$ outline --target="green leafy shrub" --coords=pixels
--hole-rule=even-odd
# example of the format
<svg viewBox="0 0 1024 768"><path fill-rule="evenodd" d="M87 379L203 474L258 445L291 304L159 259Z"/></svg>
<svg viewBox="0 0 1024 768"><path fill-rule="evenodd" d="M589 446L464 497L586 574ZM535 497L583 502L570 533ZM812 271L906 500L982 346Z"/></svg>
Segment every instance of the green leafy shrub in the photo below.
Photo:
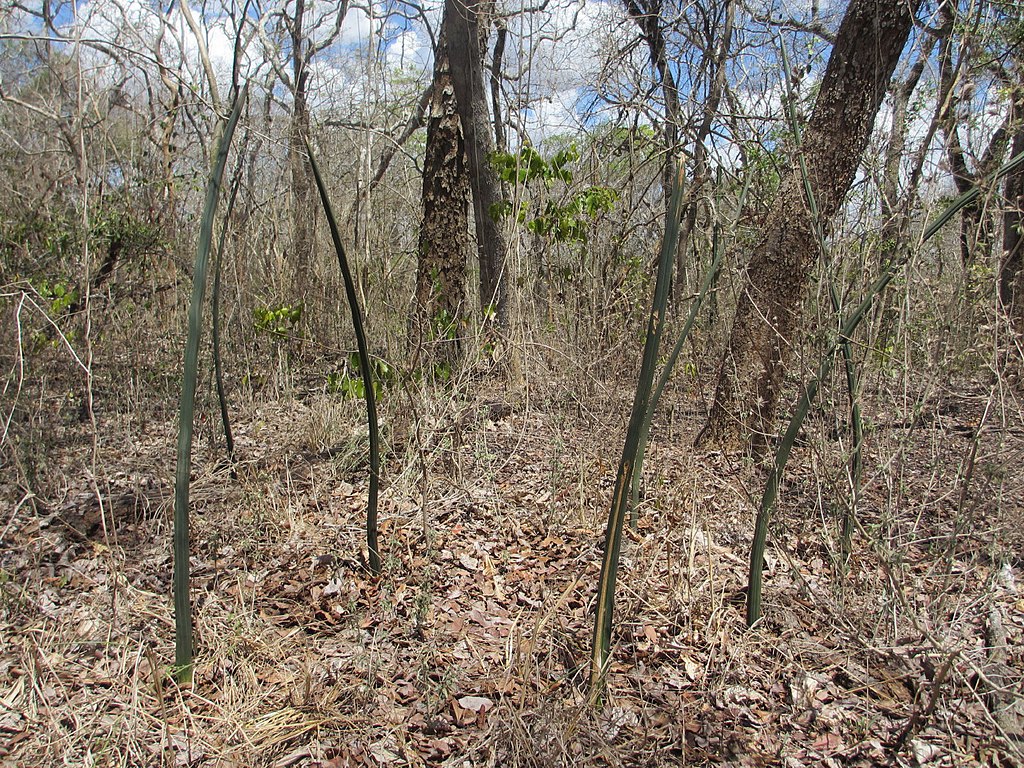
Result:
<svg viewBox="0 0 1024 768"><path fill-rule="evenodd" d="M55 316L62 314L79 301L79 292L70 281L64 278L57 278L52 281L46 278L39 280L33 280L32 284L41 298L49 303L49 312Z"/></svg>
<svg viewBox="0 0 1024 768"><path fill-rule="evenodd" d="M339 394L347 398L365 399L366 390L358 355L354 353L349 356L342 370L332 372L327 375L327 391L333 394ZM379 358L372 358L373 386L375 396L380 397L385 386L393 382L394 378L394 371L385 361Z"/></svg>
<svg viewBox="0 0 1024 768"><path fill-rule="evenodd" d="M521 202L517 210L512 201L504 200L492 207L490 213L496 220L512 216L530 232L558 243L586 243L588 225L602 214L611 211L618 199L618 192L606 187L592 186L572 195L564 202L547 201L539 214L530 217L530 201ZM557 180L569 186L574 178L569 166L581 157L576 143L571 143L546 161L532 146L526 145L517 153L498 152L491 155L491 163L504 183L528 185L540 181L549 189Z"/></svg>
<svg viewBox="0 0 1024 768"><path fill-rule="evenodd" d="M294 305L283 304L275 307L260 307L253 310L255 328L260 332L276 339L285 339L294 333L301 321L304 306L301 302Z"/></svg>

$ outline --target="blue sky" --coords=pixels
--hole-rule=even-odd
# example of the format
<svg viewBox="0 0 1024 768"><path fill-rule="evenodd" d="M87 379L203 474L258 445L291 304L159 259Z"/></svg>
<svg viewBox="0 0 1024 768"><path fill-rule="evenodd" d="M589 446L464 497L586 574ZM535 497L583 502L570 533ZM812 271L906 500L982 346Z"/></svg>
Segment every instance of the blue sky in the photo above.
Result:
<svg viewBox="0 0 1024 768"><path fill-rule="evenodd" d="M544 11L508 16L509 37L504 66L512 117L536 144L548 136L574 134L617 113L617 103L635 102L639 88L646 106L640 113L641 123L656 120L659 96L645 46L637 43L637 31L617 0L550 0ZM338 40L313 63L311 102L321 114L371 117L384 109L400 112L411 104L430 80L432 61L429 26L437 30L443 0L423 0L416 13L402 0L387 0L372 6L356 3L350 7ZM130 66L147 67L160 26L161 7L150 0L78 0L61 5L58 21L66 33L115 42L148 55L130 60ZM729 75L739 107L767 127L781 118L782 80L776 52L778 41L749 31L740 33L739 43L750 47L731 62ZM194 5L221 89L229 84L235 32L231 2L209 2L205 19ZM183 64L182 76L201 89L206 77L198 62L198 46L175 4L170 12L160 52L168 65ZM801 93L811 94L827 61L828 45L810 36L790 31L784 35L797 68L809 62L812 68L800 83ZM272 71L266 60L272 56L287 70L287 49L272 50L269 35L251 42L245 71L262 82ZM692 103L688 61L681 57L674 59L685 110L701 110L703 94L699 89ZM777 0L771 8L772 17L810 18L813 0ZM818 17L835 29L846 5L842 0L819 0ZM971 140L980 145L1001 115L997 109L991 114L981 114ZM331 20L336 12L338 0L310 0L313 18ZM99 79L113 75L109 61L93 50L87 54ZM33 23L24 16L7 21L10 30ZM530 4L528 0L506 0L506 11ZM260 9L266 14L277 7L275 0L261 0ZM923 133L924 111L910 135ZM720 139L718 148L729 155ZM885 108L879 122L885 125Z"/></svg>

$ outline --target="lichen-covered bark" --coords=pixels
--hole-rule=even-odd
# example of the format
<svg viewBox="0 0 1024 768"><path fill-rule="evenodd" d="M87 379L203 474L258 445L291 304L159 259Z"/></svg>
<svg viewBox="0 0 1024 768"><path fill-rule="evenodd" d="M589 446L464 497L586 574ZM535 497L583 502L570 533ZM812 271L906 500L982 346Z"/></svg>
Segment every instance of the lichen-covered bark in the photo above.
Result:
<svg viewBox="0 0 1024 768"><path fill-rule="evenodd" d="M817 250L798 166L793 168L784 180L764 224L763 233L752 253L718 378L712 409L700 439L735 448L752 438L756 448L763 444L763 437L773 432L783 375L800 327L801 309ZM872 130L875 117L910 32L918 0L851 0L839 29L814 110L805 133L803 148L812 189L824 227L839 209L852 182Z"/></svg>
<svg viewBox="0 0 1024 768"><path fill-rule="evenodd" d="M462 129L451 78L447 31L449 14L446 9L435 55L434 76L429 109L422 192L423 218L419 234L416 291L410 327L410 347L415 362L443 363L454 365L459 358L466 314L465 297L466 263L468 244L468 204L469 186Z"/></svg>

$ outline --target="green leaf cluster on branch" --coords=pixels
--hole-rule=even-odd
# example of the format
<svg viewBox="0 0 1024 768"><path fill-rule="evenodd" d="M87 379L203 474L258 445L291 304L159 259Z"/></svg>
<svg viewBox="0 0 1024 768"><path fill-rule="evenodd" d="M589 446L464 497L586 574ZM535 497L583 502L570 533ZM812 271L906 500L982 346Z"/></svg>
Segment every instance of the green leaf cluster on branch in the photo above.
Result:
<svg viewBox="0 0 1024 768"><path fill-rule="evenodd" d="M558 243L586 243L588 225L601 215L612 210L619 197L615 190L601 186L591 186L570 196L566 202L546 201L541 211L531 217L529 202L523 201L516 205L512 200L503 200L490 211L493 218L498 219L512 216L530 232ZM550 189L556 181L571 185L574 177L569 165L581 158L577 144L573 143L557 152L550 160L545 160L541 154L530 145L525 145L516 153L497 152L492 154L491 162L502 182L509 184L529 185L540 180L546 189Z"/></svg>

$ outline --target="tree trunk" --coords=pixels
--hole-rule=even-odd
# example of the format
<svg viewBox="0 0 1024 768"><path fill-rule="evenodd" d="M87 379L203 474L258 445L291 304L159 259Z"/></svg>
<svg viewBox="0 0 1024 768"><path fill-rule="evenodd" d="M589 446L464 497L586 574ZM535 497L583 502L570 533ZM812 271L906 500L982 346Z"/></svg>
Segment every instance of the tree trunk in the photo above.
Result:
<svg viewBox="0 0 1024 768"><path fill-rule="evenodd" d="M508 320L507 270L505 261L507 246L500 222L494 214L503 199L499 180L489 160L494 148L485 87L482 52L485 48L487 20L493 12L494 0L446 0L445 11L449 18L448 33L451 74L466 145L480 266L480 302L485 317L493 316L498 327L506 327Z"/></svg>
<svg viewBox="0 0 1024 768"><path fill-rule="evenodd" d="M719 374L711 413L698 441L711 440L725 447L738 447L752 437L757 451L772 429L785 369L799 330L802 306L817 250L799 168L794 168L783 181L746 271L746 288L741 294ZM910 32L917 0L851 0L835 41L813 113L808 124L803 148L811 186L824 228L839 209L852 182L871 133L875 117Z"/></svg>
<svg viewBox="0 0 1024 768"><path fill-rule="evenodd" d="M1019 168L1006 178L1004 192L1006 207L1003 214L1003 249L999 277L999 295L1002 305L1009 314L1015 332L1024 335L1024 235L1021 230L1024 225L1024 169ZM1012 106L1012 139L1011 157L1015 157L1024 151L1024 87L1017 87Z"/></svg>
<svg viewBox="0 0 1024 768"><path fill-rule="evenodd" d="M450 71L448 41L449 9L445 9L435 54L433 81L429 111L422 191L423 218L419 236L415 302L409 332L409 344L415 368L423 350L428 361L452 366L458 361L465 324L465 287L469 221L468 214L469 187L462 130Z"/></svg>

